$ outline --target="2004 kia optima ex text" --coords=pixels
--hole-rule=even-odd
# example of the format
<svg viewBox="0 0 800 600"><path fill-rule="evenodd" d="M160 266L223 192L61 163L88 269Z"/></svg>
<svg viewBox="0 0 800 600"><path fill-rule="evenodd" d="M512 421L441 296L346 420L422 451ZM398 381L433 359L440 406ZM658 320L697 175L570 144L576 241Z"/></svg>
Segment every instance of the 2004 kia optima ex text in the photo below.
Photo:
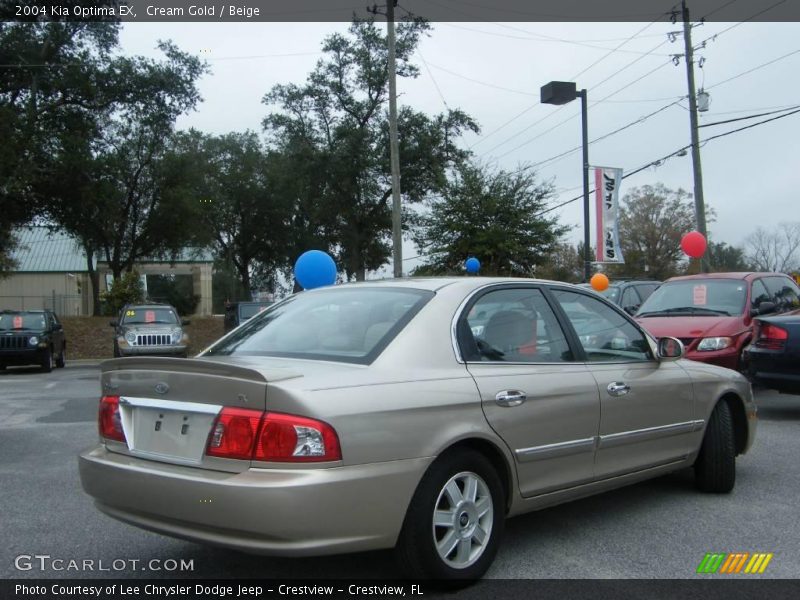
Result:
<svg viewBox="0 0 800 600"><path fill-rule="evenodd" d="M341 285L299 293L257 315L193 359L129 358L103 362L99 413L100 445L80 455L80 479L100 510L117 519L164 534L257 553L298 556L394 547L406 574L422 578L471 579L481 576L494 559L507 517L593 494L693 465L700 490L729 493L735 482L735 457L751 447L757 416L749 383L734 370L680 359L684 349L679 339L652 339L626 314L592 292L556 282L518 279L455 278L398 280Z"/></svg>

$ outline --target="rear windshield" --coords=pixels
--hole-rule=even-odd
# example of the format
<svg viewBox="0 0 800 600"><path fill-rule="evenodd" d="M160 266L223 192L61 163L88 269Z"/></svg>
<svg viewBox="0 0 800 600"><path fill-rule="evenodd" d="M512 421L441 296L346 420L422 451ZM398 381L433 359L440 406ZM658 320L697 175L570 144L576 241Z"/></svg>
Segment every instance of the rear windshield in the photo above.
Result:
<svg viewBox="0 0 800 600"><path fill-rule="evenodd" d="M747 282L742 280L720 279L695 279L664 283L643 303L636 317L653 316L668 316L675 315L708 316L719 315L723 316L738 315L743 312L747 290Z"/></svg>
<svg viewBox="0 0 800 600"><path fill-rule="evenodd" d="M251 319L233 334L211 347L204 355L243 355L291 357L367 364L373 361L388 344L434 294L423 290L356 287L349 289L331 289L299 293L280 303L270 307Z"/></svg>
<svg viewBox="0 0 800 600"><path fill-rule="evenodd" d="M267 308L270 304L239 304L239 316L241 320L245 320L250 318L254 316Z"/></svg>
<svg viewBox="0 0 800 600"><path fill-rule="evenodd" d="M149 308L137 308L127 309L123 311L122 323L127 325L138 324L178 324L178 317L171 308L155 307Z"/></svg>
<svg viewBox="0 0 800 600"><path fill-rule="evenodd" d="M4 313L0 315L0 330L4 331L19 330L42 330L46 328L45 314L40 313Z"/></svg>

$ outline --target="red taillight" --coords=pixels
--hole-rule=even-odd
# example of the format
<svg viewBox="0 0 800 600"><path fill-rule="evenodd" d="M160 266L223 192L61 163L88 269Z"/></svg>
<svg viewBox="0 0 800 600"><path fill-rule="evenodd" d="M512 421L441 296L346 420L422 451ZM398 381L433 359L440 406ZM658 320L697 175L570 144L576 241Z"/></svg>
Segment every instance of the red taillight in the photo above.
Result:
<svg viewBox="0 0 800 600"><path fill-rule="evenodd" d="M253 410L233 408L224 408L216 419L210 435L207 452L208 455L226 458L251 459L254 445L259 428L259 424L263 416L262 412Z"/></svg>
<svg viewBox="0 0 800 600"><path fill-rule="evenodd" d="M788 331L775 325L767 323L761 323L757 333L756 346L768 349L782 349L788 337Z"/></svg>
<svg viewBox="0 0 800 600"><path fill-rule="evenodd" d="M253 456L254 460L282 462L313 462L342 460L338 437L334 429L326 423L312 419L287 414L267 413L261 425L259 439Z"/></svg>
<svg viewBox="0 0 800 600"><path fill-rule="evenodd" d="M326 423L308 418L291 415L232 408L224 408L218 417L211 432L207 450L207 455L216 457L278 462L320 462L342 460L338 437L334 429Z"/></svg>
<svg viewBox="0 0 800 600"><path fill-rule="evenodd" d="M125 443L126 440L121 421L121 415L119 409L119 396L103 396L100 401L98 416L98 426L101 437Z"/></svg>

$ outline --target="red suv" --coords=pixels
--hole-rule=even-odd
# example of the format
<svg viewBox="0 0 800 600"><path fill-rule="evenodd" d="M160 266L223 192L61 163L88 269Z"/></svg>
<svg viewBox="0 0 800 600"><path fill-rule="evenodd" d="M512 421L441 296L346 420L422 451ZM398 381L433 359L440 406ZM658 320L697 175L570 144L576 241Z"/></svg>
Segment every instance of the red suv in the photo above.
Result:
<svg viewBox="0 0 800 600"><path fill-rule="evenodd" d="M779 273L713 273L671 278L664 283L644 302L635 316L637 321L655 337L669 336L679 338L684 344L687 358L743 371L742 353L752 337L753 316L783 313L800 309L800 289L790 277Z"/></svg>

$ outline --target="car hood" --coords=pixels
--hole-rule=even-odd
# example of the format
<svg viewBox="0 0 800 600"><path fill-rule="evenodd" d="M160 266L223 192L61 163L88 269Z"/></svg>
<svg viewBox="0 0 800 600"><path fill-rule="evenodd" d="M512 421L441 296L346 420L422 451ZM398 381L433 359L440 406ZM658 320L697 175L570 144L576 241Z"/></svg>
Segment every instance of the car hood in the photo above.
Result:
<svg viewBox="0 0 800 600"><path fill-rule="evenodd" d="M747 329L741 316L682 316L659 317L653 316L636 318L636 321L650 333L656 337L669 336L679 338L734 336Z"/></svg>

